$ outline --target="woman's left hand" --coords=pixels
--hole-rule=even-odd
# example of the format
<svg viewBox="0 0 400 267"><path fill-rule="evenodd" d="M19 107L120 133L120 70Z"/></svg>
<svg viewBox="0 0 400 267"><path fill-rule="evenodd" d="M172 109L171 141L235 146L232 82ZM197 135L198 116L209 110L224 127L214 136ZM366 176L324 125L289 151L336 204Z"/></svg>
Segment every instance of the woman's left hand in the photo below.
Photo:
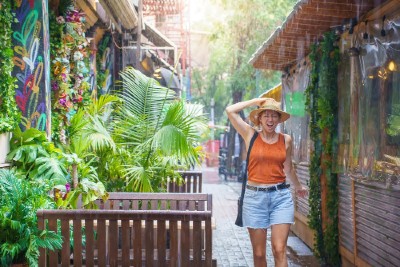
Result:
<svg viewBox="0 0 400 267"><path fill-rule="evenodd" d="M297 196L304 198L304 197L308 195L308 190L307 188L303 186L298 186L300 187L296 187L295 191Z"/></svg>

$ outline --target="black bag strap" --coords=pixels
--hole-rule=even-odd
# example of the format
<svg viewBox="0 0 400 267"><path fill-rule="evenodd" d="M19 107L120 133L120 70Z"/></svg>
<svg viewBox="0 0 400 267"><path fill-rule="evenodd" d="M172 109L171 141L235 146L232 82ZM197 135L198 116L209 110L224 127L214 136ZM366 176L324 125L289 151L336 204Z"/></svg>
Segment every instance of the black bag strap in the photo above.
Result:
<svg viewBox="0 0 400 267"><path fill-rule="evenodd" d="M250 142L249 147L247 152L246 165L245 174L242 181L242 188L240 200L241 204L240 202L241 205L243 202L244 195L247 182L247 172L248 168L249 160L250 153L255 140L257 138L258 134L258 133L256 130Z"/></svg>

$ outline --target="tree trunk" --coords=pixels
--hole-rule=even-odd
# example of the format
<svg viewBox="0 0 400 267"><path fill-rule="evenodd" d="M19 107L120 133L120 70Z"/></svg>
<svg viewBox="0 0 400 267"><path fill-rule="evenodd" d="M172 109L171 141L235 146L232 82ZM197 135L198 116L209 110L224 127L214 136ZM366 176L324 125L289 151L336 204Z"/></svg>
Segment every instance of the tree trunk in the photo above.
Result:
<svg viewBox="0 0 400 267"><path fill-rule="evenodd" d="M72 164L72 171L73 185L74 189L76 189L78 185L78 177L77 164Z"/></svg>

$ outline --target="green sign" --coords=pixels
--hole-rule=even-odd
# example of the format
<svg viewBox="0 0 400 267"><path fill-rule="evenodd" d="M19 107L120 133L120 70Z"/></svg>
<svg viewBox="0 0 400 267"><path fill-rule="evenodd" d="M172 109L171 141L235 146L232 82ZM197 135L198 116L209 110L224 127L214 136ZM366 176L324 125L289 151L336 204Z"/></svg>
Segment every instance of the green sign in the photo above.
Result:
<svg viewBox="0 0 400 267"><path fill-rule="evenodd" d="M290 93L286 94L285 99L287 112L294 116L298 116L301 117L305 116L305 97L303 92L292 92L294 93Z"/></svg>

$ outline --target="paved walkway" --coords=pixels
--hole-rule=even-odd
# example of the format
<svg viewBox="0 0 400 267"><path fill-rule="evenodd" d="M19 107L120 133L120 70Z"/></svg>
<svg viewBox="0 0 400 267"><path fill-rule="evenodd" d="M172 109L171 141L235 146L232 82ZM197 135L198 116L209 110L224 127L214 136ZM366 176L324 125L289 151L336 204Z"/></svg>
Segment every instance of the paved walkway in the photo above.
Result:
<svg viewBox="0 0 400 267"><path fill-rule="evenodd" d="M226 181L219 177L217 167L207 167L203 166L201 170L203 173L203 192L213 194L213 216L216 222L216 228L213 232L213 257L217 259L217 263L219 267L230 267L232 266L239 267L253 266L252 251L250 240L246 228L237 227L234 223L236 217L237 205L237 199L240 194L242 184L233 179ZM291 234L288 241L288 252L289 266L294 267L313 267L320 266L317 260L313 255L311 250L298 238ZM270 231L268 231L267 248L267 260L268 266L274 266L274 262L271 249L270 236Z"/></svg>

